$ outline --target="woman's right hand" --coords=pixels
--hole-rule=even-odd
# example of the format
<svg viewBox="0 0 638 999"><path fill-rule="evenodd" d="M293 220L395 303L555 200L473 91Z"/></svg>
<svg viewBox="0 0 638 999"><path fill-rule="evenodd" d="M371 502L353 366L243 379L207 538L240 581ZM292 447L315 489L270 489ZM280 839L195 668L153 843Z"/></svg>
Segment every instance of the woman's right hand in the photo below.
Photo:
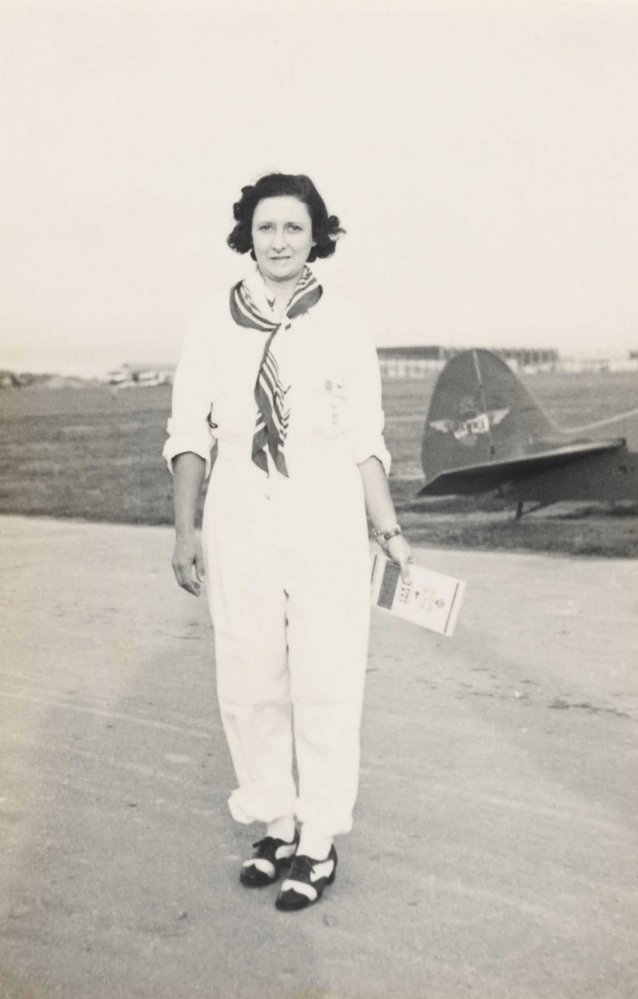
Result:
<svg viewBox="0 0 638 999"><path fill-rule="evenodd" d="M178 584L194 596L199 596L201 585L204 580L204 564L201 544L198 535L194 532L184 535L177 535L175 541L172 565Z"/></svg>

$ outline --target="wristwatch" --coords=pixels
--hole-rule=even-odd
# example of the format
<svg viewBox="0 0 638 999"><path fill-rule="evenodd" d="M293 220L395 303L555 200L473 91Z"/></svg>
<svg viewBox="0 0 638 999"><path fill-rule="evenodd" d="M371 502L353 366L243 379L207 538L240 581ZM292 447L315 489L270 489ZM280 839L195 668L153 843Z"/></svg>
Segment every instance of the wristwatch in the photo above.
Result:
<svg viewBox="0 0 638 999"><path fill-rule="evenodd" d="M375 531L374 534L375 540L383 546L385 546L394 537L402 534L401 528L398 524L387 531Z"/></svg>

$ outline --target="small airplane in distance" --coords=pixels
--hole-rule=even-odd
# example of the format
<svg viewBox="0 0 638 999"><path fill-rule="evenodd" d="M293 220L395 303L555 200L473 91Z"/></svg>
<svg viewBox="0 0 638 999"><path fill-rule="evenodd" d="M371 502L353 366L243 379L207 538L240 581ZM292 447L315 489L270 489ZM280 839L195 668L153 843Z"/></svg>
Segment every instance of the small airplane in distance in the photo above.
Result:
<svg viewBox="0 0 638 999"><path fill-rule="evenodd" d="M164 369L126 363L119 369L108 372L107 379L110 385L116 390L133 387L153 387L170 383L169 372Z"/></svg>
<svg viewBox="0 0 638 999"><path fill-rule="evenodd" d="M558 428L505 362L489 350L477 349L458 353L446 364L436 383L425 424L420 455L426 482L418 494L427 496L496 494L517 504L516 517L556 502L591 500L638 500L638 450L629 450L631 443L638 447L638 409L571 430ZM530 510L523 509L526 502L537 504Z"/></svg>

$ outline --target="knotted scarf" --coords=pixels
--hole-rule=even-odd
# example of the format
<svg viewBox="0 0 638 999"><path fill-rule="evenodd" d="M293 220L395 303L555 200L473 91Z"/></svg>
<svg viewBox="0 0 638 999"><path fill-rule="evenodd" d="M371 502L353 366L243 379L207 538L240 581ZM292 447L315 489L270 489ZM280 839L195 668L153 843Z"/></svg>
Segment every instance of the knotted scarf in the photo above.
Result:
<svg viewBox="0 0 638 999"><path fill-rule="evenodd" d="M262 470L268 474L267 450L269 452L278 471L288 478L288 473L284 451L289 422L289 410L286 406L286 395L290 386L284 390L280 375L278 363L272 348L273 342L280 329L289 329L293 319L306 312L319 301L324 290L306 265L287 307L284 318L278 322L261 310L250 293L246 281L240 281L232 288L230 296L230 309L233 320L240 326L259 330L268 333L254 389L254 396L258 411L252 445L252 460Z"/></svg>

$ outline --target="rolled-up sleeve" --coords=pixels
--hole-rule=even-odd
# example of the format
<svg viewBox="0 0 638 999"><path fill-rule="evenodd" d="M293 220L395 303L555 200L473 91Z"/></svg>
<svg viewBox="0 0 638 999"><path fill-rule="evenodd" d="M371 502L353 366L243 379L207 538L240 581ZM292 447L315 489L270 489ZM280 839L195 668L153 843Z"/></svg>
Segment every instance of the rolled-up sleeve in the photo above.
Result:
<svg viewBox="0 0 638 999"><path fill-rule="evenodd" d="M377 354L366 330L359 321L354 320L349 323L344 335L347 346L347 359L345 381L347 420L346 438L350 454L358 465L371 456L377 457L383 465L387 476L390 472L391 458L383 437L384 421L380 373Z"/></svg>
<svg viewBox="0 0 638 999"><path fill-rule="evenodd" d="M162 453L171 473L173 460L179 453L192 452L202 457L206 463L206 476L211 472L211 449L215 438L207 421L214 401L215 360L214 355L214 322L210 308L205 306L201 309L187 332L179 362L175 373L172 396L172 412L167 424L168 435Z"/></svg>

